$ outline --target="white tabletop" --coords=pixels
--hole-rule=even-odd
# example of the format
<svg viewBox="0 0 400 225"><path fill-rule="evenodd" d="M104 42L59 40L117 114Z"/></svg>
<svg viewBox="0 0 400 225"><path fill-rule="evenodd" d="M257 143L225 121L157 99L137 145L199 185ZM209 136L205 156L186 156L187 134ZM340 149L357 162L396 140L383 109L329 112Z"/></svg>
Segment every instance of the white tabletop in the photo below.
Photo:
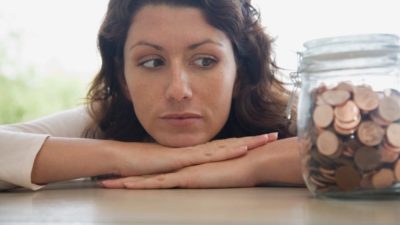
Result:
<svg viewBox="0 0 400 225"><path fill-rule="evenodd" d="M54 185L36 192L29 191L7 192L0 193L0 224L14 225L27 224L35 225L52 224L100 224L104 225L113 224L144 224L148 225L165 224L185 224L192 225L197 224L208 225L221 224L225 225L248 224L271 224L275 225L284 224L314 224L318 225L337 224L400 224L400 200L350 200L318 199L311 197L307 189L303 188L274 188L270 187L227 189L181 189L159 190L111 190L96 188L92 183L75 181L64 184Z"/></svg>

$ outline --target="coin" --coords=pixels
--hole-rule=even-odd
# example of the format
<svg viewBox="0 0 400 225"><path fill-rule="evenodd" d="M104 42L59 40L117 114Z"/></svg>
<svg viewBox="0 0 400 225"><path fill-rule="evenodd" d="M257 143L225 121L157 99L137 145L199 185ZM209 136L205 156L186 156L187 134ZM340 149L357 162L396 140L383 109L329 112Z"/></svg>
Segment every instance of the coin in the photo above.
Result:
<svg viewBox="0 0 400 225"><path fill-rule="evenodd" d="M319 171L321 175L324 179L328 180L327 183L335 183L336 181L334 176L335 172L335 170L333 169L331 169L323 167L319 167Z"/></svg>
<svg viewBox="0 0 400 225"><path fill-rule="evenodd" d="M335 107L334 111L335 119L337 119L341 121L342 122L349 122L353 121L358 117L360 113L359 109L355 103L351 100L347 100L343 105Z"/></svg>
<svg viewBox="0 0 400 225"><path fill-rule="evenodd" d="M391 124L391 122L385 120L380 116L378 111L373 111L370 114L369 113L370 117L373 121L381 126L387 126Z"/></svg>
<svg viewBox="0 0 400 225"><path fill-rule="evenodd" d="M321 166L328 167L326 168L330 168L334 167L335 163L335 161L331 158L322 154L320 154L316 147L312 148L310 152L313 160L309 161L315 164L317 163Z"/></svg>
<svg viewBox="0 0 400 225"><path fill-rule="evenodd" d="M395 178L394 172L391 169L385 168L382 169L377 172L377 173L372 176L372 185L376 188L387 188L393 185Z"/></svg>
<svg viewBox="0 0 400 225"><path fill-rule="evenodd" d="M329 91L325 91L322 95L322 99L323 97L324 101L333 106L341 105L342 104L346 102L350 97L350 93L348 91L340 90L327 90Z"/></svg>
<svg viewBox="0 0 400 225"><path fill-rule="evenodd" d="M342 166L337 169L335 175L336 182L339 188L344 191L351 191L359 187L360 186L361 176L355 168L351 166Z"/></svg>
<svg viewBox="0 0 400 225"><path fill-rule="evenodd" d="M315 125L321 128L323 128L327 127L332 123L333 119L334 116L332 107L328 105L320 105L316 107L313 113L313 118Z"/></svg>
<svg viewBox="0 0 400 225"><path fill-rule="evenodd" d="M379 104L379 97L377 93L373 91L371 87L363 85L362 86L358 86L354 88L354 100L356 104L361 110L366 111L371 111L377 108Z"/></svg>
<svg viewBox="0 0 400 225"><path fill-rule="evenodd" d="M398 152L393 151L388 149L384 147L381 147L379 151L378 151L380 155L382 163L383 162L388 163L392 163L396 161L399 157L400 153Z"/></svg>
<svg viewBox="0 0 400 225"><path fill-rule="evenodd" d="M360 182L360 187L364 189L369 189L373 188L373 185L371 180L372 174L370 173L364 173L362 176L362 178Z"/></svg>
<svg viewBox="0 0 400 225"><path fill-rule="evenodd" d="M356 150L357 149L362 145L358 140L354 139L351 139L344 142L343 149L343 155L347 156L348 157L353 157Z"/></svg>
<svg viewBox="0 0 400 225"><path fill-rule="evenodd" d="M338 123L336 119L334 123L334 128L337 133L341 135L350 135L354 133L355 131L355 129L346 129L342 128L339 124L338 126Z"/></svg>
<svg viewBox="0 0 400 225"><path fill-rule="evenodd" d="M386 138L383 143L383 148L384 148L391 151L400 153L400 148L398 147L396 147L392 145L389 143L388 142Z"/></svg>
<svg viewBox="0 0 400 225"><path fill-rule="evenodd" d="M397 120L400 119L400 104L395 97L389 96L387 97L385 97L380 101L378 109L378 112L381 118L387 121L392 122Z"/></svg>
<svg viewBox="0 0 400 225"><path fill-rule="evenodd" d="M322 155L334 157L338 152L339 146L339 141L337 137L333 132L326 130L319 134L319 135L317 139L317 146L318 150Z"/></svg>
<svg viewBox="0 0 400 225"><path fill-rule="evenodd" d="M335 125L339 128L343 130L355 130L355 129L359 124L361 121L361 116L359 115L355 117L354 116L353 120L346 122L341 121L337 119L335 119L334 125Z"/></svg>
<svg viewBox="0 0 400 225"><path fill-rule="evenodd" d="M360 170L365 171L369 171L375 169L380 165L381 165L381 157L379 153L375 148L366 146L361 146L363 147L358 148L355 153L354 156L354 161L356 165Z"/></svg>
<svg viewBox="0 0 400 225"><path fill-rule="evenodd" d="M318 95L316 98L315 104L318 105L328 105L330 104L326 103L324 99L323 99L321 95Z"/></svg>
<svg viewBox="0 0 400 225"><path fill-rule="evenodd" d="M341 82L333 89L337 90L341 90L348 91L350 93L352 93L354 88L352 84L350 83L352 82Z"/></svg>
<svg viewBox="0 0 400 225"><path fill-rule="evenodd" d="M387 140L390 144L391 145L395 147L399 147L400 149L400 124L394 123L393 123L389 125L386 130L386 136Z"/></svg>
<svg viewBox="0 0 400 225"><path fill-rule="evenodd" d="M384 130L377 124L372 121L363 121L359 126L357 130L357 136L360 141L364 144L368 146L374 146L379 144L382 140L384 136Z"/></svg>

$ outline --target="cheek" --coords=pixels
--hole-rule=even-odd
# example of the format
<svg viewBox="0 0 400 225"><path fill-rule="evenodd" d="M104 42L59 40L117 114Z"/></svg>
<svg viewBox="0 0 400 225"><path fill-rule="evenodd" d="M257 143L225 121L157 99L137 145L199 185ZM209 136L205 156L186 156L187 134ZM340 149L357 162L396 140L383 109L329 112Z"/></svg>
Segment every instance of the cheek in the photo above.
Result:
<svg viewBox="0 0 400 225"><path fill-rule="evenodd" d="M215 79L211 79L207 84L207 87L203 89L204 91L204 95L207 96L207 101L208 107L212 111L214 116L219 120L223 118L228 116L230 110L233 94L233 90L235 79L235 75L230 71L221 71Z"/></svg>
<svg viewBox="0 0 400 225"><path fill-rule="evenodd" d="M141 118L147 114L141 112L148 110L148 109L150 105L149 103L153 102L152 98L154 98L154 95L152 94L153 90L151 89L153 85L148 85L148 82L141 80L143 79L138 79L132 76L130 77L126 77L127 88L129 93L130 98L134 107L135 112L139 118Z"/></svg>

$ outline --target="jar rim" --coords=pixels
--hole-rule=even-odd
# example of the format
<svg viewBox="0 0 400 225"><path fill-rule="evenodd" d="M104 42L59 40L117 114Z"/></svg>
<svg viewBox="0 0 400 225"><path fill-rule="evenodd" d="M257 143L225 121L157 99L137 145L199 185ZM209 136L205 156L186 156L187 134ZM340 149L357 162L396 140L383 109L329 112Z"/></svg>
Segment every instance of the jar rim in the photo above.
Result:
<svg viewBox="0 0 400 225"><path fill-rule="evenodd" d="M364 43L373 43L382 42L390 44L397 45L399 44L400 37L399 36L395 34L379 33L374 33L370 34L363 34L351 35L331 37L321 38L311 40L304 43L303 46L307 49L309 49L325 45L340 44Z"/></svg>
<svg viewBox="0 0 400 225"><path fill-rule="evenodd" d="M377 67L378 66L399 65L400 53L400 37L394 34L363 34L361 35L338 36L336 37L324 38L312 40L305 43L306 50L302 52L299 52L299 61L298 72L311 71L327 71L340 69L355 68Z"/></svg>
<svg viewBox="0 0 400 225"><path fill-rule="evenodd" d="M343 54L352 55L375 54L381 54L387 52L398 52L400 49L400 37L394 34L363 34L361 35L357 35L341 36L325 38L315 39L304 43L305 50L299 53L300 57L305 58L332 58L343 57Z"/></svg>

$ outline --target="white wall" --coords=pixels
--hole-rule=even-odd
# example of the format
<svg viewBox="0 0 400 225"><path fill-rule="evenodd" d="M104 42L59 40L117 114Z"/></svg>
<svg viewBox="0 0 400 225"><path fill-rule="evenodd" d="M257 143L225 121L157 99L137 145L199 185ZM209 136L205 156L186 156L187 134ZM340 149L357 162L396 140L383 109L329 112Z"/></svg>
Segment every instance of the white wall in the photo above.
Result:
<svg viewBox="0 0 400 225"><path fill-rule="evenodd" d="M297 65L295 52L302 50L302 44L307 40L324 37L368 33L392 33L400 35L400 9L398 0L253 0L254 5L261 9L262 15L262 19L267 31L277 38L276 44L277 58L278 63L283 67L290 69L295 69Z"/></svg>
<svg viewBox="0 0 400 225"><path fill-rule="evenodd" d="M96 47L96 34L106 8L108 0L0 0L0 41L5 41L5 32L16 31L22 34L20 42L16 46L11 43L7 43L9 54L19 56L22 64L34 64L42 74L56 70L63 70L78 76L86 76L90 78L98 69L100 62ZM261 9L263 22L267 30L277 39L276 44L277 59L280 66L292 70L296 69L296 56L295 52L301 50L302 43L307 40L322 37L350 34L379 32L400 34L400 11L396 4L397 0L282 0L253 0L253 3Z"/></svg>

